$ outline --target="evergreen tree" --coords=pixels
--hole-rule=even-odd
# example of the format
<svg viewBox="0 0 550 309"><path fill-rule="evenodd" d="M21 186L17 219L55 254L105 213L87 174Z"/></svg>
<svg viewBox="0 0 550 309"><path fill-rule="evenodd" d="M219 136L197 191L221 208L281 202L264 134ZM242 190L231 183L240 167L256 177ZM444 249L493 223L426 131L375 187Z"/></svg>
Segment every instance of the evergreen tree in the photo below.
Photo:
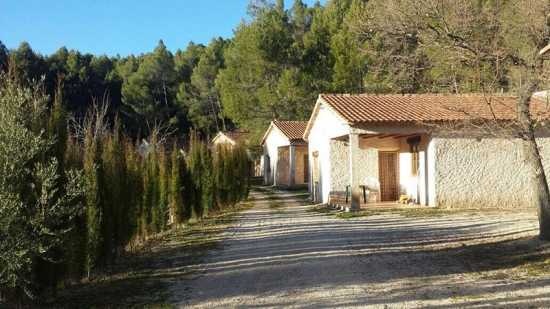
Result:
<svg viewBox="0 0 550 309"><path fill-rule="evenodd" d="M215 211L216 200L216 192L215 181L213 173L213 164L211 151L207 144L201 141L200 146L200 158L201 172L200 176L201 190L201 204L203 209L203 213L206 217Z"/></svg>
<svg viewBox="0 0 550 309"><path fill-rule="evenodd" d="M92 121L90 121L87 127L87 131L85 147L84 168L86 175L86 232L87 238L86 251L86 268L87 276L90 277L91 270L97 265L101 252L101 228L103 217L100 197L101 195L100 188L101 170L101 146L97 138L93 133Z"/></svg>
<svg viewBox="0 0 550 309"><path fill-rule="evenodd" d="M171 89L174 89L175 78L174 59L170 51L168 51L161 40L155 49L154 52L146 55L135 73L130 73L128 78L122 83L122 99L127 108L122 110L136 122L135 126L144 130L149 130L149 125L160 123L164 124L175 125L177 118L174 112L174 102L175 92ZM152 133L148 131L144 133Z"/></svg>
<svg viewBox="0 0 550 309"><path fill-rule="evenodd" d="M0 253L0 289L8 289L14 293L20 308L22 304L23 292L30 296L34 295L36 279L34 270L39 260L53 260L52 253L61 247L66 240L66 235L72 227L74 217L82 211L76 200L83 192L81 175L72 171L67 173L67 181L63 188L63 194L57 195L59 179L57 158L50 156L50 145L54 142L44 133L48 97L42 91L42 84L33 84L27 87L17 84L16 79L0 72L0 158Z"/></svg>
<svg viewBox="0 0 550 309"><path fill-rule="evenodd" d="M182 166L183 160L180 155L177 145L177 139L174 139L173 149L171 155L171 162L169 198L170 211L172 215L174 223L176 227L186 221L186 205L184 204L183 189L184 166Z"/></svg>
<svg viewBox="0 0 550 309"><path fill-rule="evenodd" d="M159 231L165 230L167 221L167 215L169 211L169 200L170 178L170 162L167 155L163 144L160 148L160 153L158 166L159 172L159 196L157 208L158 215L159 219Z"/></svg>
<svg viewBox="0 0 550 309"><path fill-rule="evenodd" d="M141 211L143 203L143 179L141 174L142 158L138 151L137 142L135 148L131 139L127 137L125 143L126 171L127 175L126 179L125 188L123 194L126 206L125 209L125 219L123 224L126 238L125 243L130 241L139 234L141 230L140 227Z"/></svg>
<svg viewBox="0 0 550 309"><path fill-rule="evenodd" d="M187 159L187 166L189 182L186 187L187 195L186 193L187 201L187 205L191 205L192 209L192 213L195 218L200 219L203 217L202 192L202 176L201 151L201 142L196 132L192 132L190 138L190 144L189 153Z"/></svg>
<svg viewBox="0 0 550 309"><path fill-rule="evenodd" d="M152 205L149 205L151 222L150 223L150 230L154 233L159 233L162 229L164 217L164 210L161 204L161 180L159 168L161 164L159 158L157 138L157 129L154 129L151 138L150 148L148 153L149 159L149 173L150 177L149 182L151 197L150 201Z"/></svg>

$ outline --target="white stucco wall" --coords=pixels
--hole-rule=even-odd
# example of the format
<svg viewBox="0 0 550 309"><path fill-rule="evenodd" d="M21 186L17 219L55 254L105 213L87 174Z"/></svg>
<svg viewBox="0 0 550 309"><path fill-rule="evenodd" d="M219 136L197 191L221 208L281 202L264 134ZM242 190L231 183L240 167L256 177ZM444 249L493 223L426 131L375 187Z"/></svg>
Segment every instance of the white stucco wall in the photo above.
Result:
<svg viewBox="0 0 550 309"><path fill-rule="evenodd" d="M309 162L310 166L309 171L311 180L312 179L314 170L313 166L314 162L313 153L318 153L317 162L318 162L319 182L320 188L318 188L319 196L319 202L328 202L329 197L329 193L331 189L331 178L330 149L331 139L337 137L349 134L349 126L343 122L325 108L321 108L310 131L308 140L309 148ZM310 180L309 189L310 187L310 197L313 197L313 184ZM350 162L348 156L344 162Z"/></svg>
<svg viewBox="0 0 550 309"><path fill-rule="evenodd" d="M448 208L521 208L532 207L531 201L530 176L524 164L520 140L515 140L488 138L484 138L480 140L469 138L434 138L435 160L434 166L435 186L435 192L434 201L437 206ZM543 159L543 163L547 172L550 155L550 138L539 138L538 141Z"/></svg>
<svg viewBox="0 0 550 309"><path fill-rule="evenodd" d="M427 152L431 140L431 136L425 133L423 134L419 134L420 138L419 151L419 175L412 175L412 155L410 151L410 144L407 143L407 137L399 138L400 145L399 154L399 174L400 194L410 195L418 204L425 205L431 205L428 199L430 190L428 180L429 171L428 170L429 162L428 160L429 156Z"/></svg>
<svg viewBox="0 0 550 309"><path fill-rule="evenodd" d="M227 143L233 145L234 145L234 141L230 139L225 135L224 134L220 134L216 136L216 138L212 141L214 146L222 143Z"/></svg>
<svg viewBox="0 0 550 309"><path fill-rule="evenodd" d="M273 128L270 132L266 139L263 147L264 149L264 182L269 185L273 185L276 184L275 180L276 180L278 156L278 147L290 145L290 141L277 129ZM268 155L270 159L270 164L267 163ZM270 169L266 169L267 165Z"/></svg>

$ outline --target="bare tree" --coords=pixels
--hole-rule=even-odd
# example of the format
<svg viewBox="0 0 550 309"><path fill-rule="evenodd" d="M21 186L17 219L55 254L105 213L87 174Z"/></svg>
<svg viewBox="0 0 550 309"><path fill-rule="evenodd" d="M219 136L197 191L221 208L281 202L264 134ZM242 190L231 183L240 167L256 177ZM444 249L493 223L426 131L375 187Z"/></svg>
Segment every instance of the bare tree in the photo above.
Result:
<svg viewBox="0 0 550 309"><path fill-rule="evenodd" d="M532 110L533 93L549 86L549 71L545 63L547 56L538 52L550 43L550 0L488 1L466 0L374 0L366 4L369 17L355 21L355 28L360 37L369 39L372 43L369 50L374 60L369 73L383 85L379 90L393 92L482 92L489 96L503 92L513 93L516 97L515 120L506 123L507 129L502 131L502 122L490 118L483 121L470 122L488 133L502 135L504 131L510 137L522 140L525 163L532 175L533 201L539 207L540 239L550 240L550 194L535 135L535 129L541 120Z"/></svg>

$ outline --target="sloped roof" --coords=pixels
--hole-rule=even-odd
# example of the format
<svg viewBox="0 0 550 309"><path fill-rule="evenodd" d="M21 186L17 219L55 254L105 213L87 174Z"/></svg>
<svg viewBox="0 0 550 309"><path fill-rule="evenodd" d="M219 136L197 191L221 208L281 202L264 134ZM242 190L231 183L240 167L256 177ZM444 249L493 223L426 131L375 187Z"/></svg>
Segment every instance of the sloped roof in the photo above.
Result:
<svg viewBox="0 0 550 309"><path fill-rule="evenodd" d="M303 135L305 131L307 125L307 121L273 121L274 126L275 126L290 140L298 140L303 139Z"/></svg>
<svg viewBox="0 0 550 309"><path fill-rule="evenodd" d="M267 137L271 131L275 128L279 131L289 140L303 140L304 133L308 123L307 121L272 121L270 126L266 132L262 140L260 145L264 144Z"/></svg>
<svg viewBox="0 0 550 309"><path fill-rule="evenodd" d="M459 94L421 94L399 95L392 94L378 95L343 95L321 94L319 99L323 102L349 124L364 122L383 122L452 121L476 118L487 118L505 120L515 119L517 114L517 97L510 95ZM547 103L533 97L533 108L539 113L549 114Z"/></svg>
<svg viewBox="0 0 550 309"><path fill-rule="evenodd" d="M517 118L517 96L510 95L466 94L375 94L348 95L336 94L320 94L304 136L306 138L319 110L321 104L325 106L343 121L349 125L365 122L385 123L383 122L429 122L469 120L479 118L502 120L512 120ZM550 107L546 100L534 96L531 103L531 109L533 116L550 118Z"/></svg>
<svg viewBox="0 0 550 309"><path fill-rule="evenodd" d="M223 135L230 139L233 143L237 143L239 141L245 141L247 134L248 136L250 132L247 130L241 130L237 131L221 131L212 139L212 143Z"/></svg>

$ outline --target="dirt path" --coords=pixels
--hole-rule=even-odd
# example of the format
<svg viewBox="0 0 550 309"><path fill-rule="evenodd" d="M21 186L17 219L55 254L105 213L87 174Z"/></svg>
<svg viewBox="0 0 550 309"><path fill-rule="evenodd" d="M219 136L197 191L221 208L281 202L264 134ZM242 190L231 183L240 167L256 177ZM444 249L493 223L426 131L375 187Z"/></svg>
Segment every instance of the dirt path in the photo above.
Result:
<svg viewBox="0 0 550 309"><path fill-rule="evenodd" d="M253 307L316 308L351 307L386 308L419 308L508 307L515 308L550 306L550 277L549 273L531 274L517 270L523 260L514 265L513 271L502 268L498 261L509 253L537 247L547 250L547 244L536 241L537 223L535 214L452 215L435 218L408 218L392 213L346 220L307 211L311 206L301 205L289 192L277 192L277 196L286 202L282 211L271 211L267 197L259 193L253 193L256 199L255 207L243 214L239 224L229 230L229 235L221 244L223 249L209 255L202 264L196 265L197 271L193 279L178 282L172 286L173 299L179 307L214 308Z"/></svg>

